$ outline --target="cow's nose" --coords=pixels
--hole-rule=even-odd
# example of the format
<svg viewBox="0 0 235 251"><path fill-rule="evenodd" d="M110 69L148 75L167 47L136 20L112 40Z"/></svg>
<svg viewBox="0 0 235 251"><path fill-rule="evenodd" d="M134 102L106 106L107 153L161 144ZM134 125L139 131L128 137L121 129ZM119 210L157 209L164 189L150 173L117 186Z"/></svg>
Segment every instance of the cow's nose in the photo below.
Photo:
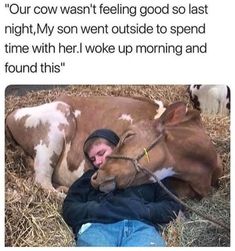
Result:
<svg viewBox="0 0 235 251"><path fill-rule="evenodd" d="M98 170L97 172L93 174L91 178L91 182L92 186L96 189L98 189L103 192L109 192L115 189L116 187L115 177L114 176L104 177L100 177L98 174Z"/></svg>
<svg viewBox="0 0 235 251"><path fill-rule="evenodd" d="M114 177L109 177L109 179L104 182L105 183L100 184L99 189L101 192L108 193L116 189L116 183Z"/></svg>
<svg viewBox="0 0 235 251"><path fill-rule="evenodd" d="M98 173L96 172L92 175L91 180L91 182L92 186L96 189L98 189L98 185L97 181Z"/></svg>

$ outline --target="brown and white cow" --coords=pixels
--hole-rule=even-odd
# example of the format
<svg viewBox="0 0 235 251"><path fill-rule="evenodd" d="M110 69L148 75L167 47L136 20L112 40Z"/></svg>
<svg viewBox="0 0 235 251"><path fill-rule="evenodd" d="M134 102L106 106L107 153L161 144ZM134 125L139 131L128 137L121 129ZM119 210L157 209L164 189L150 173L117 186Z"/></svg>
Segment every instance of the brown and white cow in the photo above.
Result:
<svg viewBox="0 0 235 251"><path fill-rule="evenodd" d="M210 190L211 186L216 184L222 172L219 158L211 141L204 129L201 122L199 111L195 110L191 110L187 111L185 104L179 102L169 106L157 121L152 119L139 121L131 125L125 130L121 136L119 144L112 154L114 158L108 158L106 163L92 176L92 185L107 193L117 187L122 188L155 181L152 177L142 172L138 172L135 167L134 162L130 159L136 159L155 139L160 138L155 146L139 159L140 165L146 168L155 174L160 180L168 176L172 176L172 185L180 197L190 197L198 195L201 197L206 196ZM118 158L121 156L129 157L129 159Z"/></svg>
<svg viewBox="0 0 235 251"><path fill-rule="evenodd" d="M120 134L131 124L143 120L153 119L159 117L164 110L164 107L147 99L143 98L113 97L79 97L61 96L56 101L33 107L29 107L17 109L7 116L6 121L6 130L11 137L21 146L33 164L36 182L42 185L44 188L55 191L52 183L57 186L59 191L62 187L65 190L78 178L83 174L86 167L82 148L84 141L89 134L96 129L101 128L109 128Z"/></svg>

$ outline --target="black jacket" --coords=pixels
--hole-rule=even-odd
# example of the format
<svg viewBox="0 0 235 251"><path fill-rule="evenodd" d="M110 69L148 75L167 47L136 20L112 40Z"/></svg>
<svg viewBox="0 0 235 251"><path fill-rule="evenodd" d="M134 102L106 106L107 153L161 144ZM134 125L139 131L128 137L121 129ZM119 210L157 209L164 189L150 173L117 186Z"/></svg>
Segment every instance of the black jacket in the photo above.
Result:
<svg viewBox="0 0 235 251"><path fill-rule="evenodd" d="M158 225L167 223L175 218L182 206L176 202L156 183L148 184L116 190L109 193L104 193L94 189L91 185L90 180L91 177L95 171L93 170L89 170L71 186L65 199L63 205L63 217L67 224L72 227L74 234L76 235L82 224L90 222L111 223L126 219L138 220L157 227ZM164 178L163 182L167 187L168 180Z"/></svg>

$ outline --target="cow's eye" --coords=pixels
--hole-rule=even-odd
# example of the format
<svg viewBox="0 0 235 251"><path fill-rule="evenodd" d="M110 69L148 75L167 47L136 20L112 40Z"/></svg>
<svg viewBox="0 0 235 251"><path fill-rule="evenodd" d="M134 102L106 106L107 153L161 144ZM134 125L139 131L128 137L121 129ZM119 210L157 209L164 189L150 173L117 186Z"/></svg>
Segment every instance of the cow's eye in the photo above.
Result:
<svg viewBox="0 0 235 251"><path fill-rule="evenodd" d="M123 143L132 138L135 134L134 132L128 132L123 138Z"/></svg>

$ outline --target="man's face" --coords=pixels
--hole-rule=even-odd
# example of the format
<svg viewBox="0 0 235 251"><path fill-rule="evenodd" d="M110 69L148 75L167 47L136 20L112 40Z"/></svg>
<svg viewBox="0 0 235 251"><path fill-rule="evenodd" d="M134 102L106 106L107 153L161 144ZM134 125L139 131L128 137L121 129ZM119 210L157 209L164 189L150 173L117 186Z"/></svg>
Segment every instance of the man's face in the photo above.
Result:
<svg viewBox="0 0 235 251"><path fill-rule="evenodd" d="M104 143L100 143L98 144L94 144L88 152L88 155L90 159L94 166L97 166L95 167L100 168L101 165L105 163L106 159L106 157L112 153L113 149L108 145Z"/></svg>

